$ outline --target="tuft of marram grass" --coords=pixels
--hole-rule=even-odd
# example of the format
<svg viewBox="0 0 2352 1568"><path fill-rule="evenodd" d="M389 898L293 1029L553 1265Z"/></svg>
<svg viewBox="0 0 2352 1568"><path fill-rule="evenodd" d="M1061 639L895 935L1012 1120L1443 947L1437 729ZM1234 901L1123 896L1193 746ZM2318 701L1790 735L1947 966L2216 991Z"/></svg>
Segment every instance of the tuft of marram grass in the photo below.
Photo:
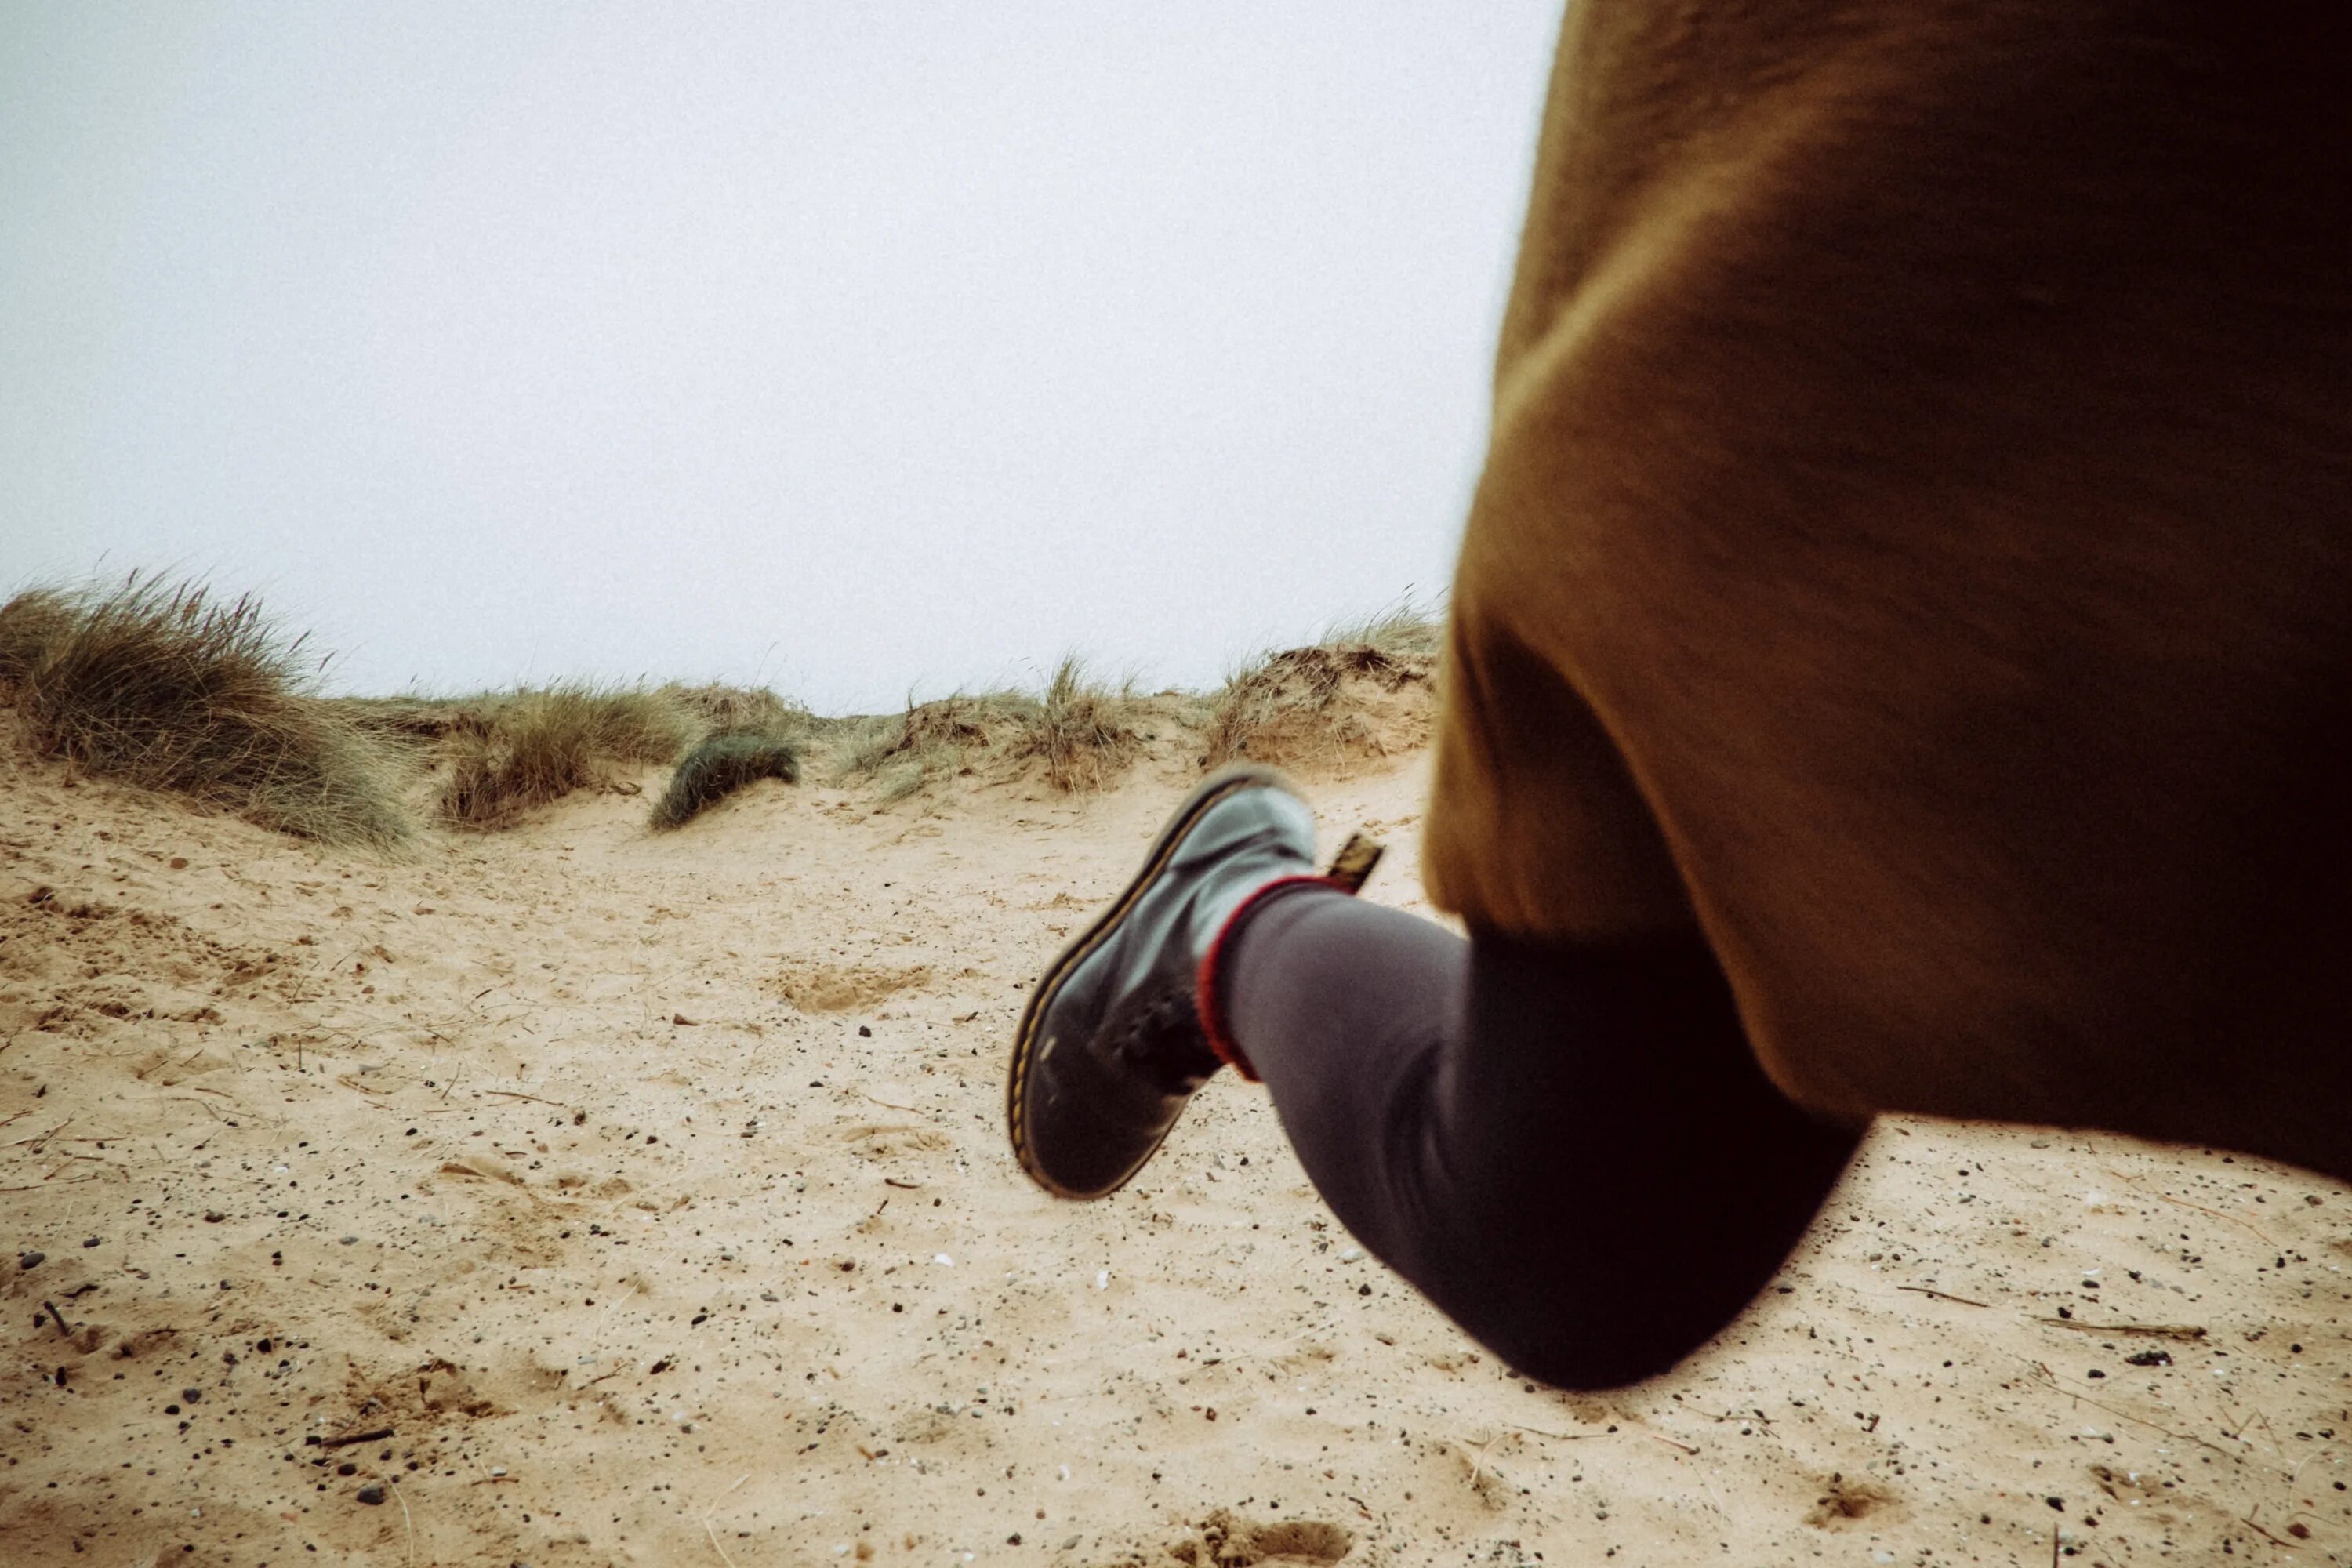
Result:
<svg viewBox="0 0 2352 1568"><path fill-rule="evenodd" d="M1061 660L1041 694L1007 690L912 703L902 713L851 721L834 742L829 776L835 783L867 782L880 802L895 802L950 778L972 773L990 755L1013 763L1039 758L1049 785L1066 794L1103 789L1142 752L1143 739L1132 721L1141 704L1130 694L1088 679L1083 661L1072 655Z"/></svg>
<svg viewBox="0 0 2352 1568"><path fill-rule="evenodd" d="M473 827L502 826L522 813L580 790L608 787L621 766L668 763L677 758L698 728L686 711L660 693L641 688L612 688L575 681L466 703L441 740L450 770L438 801L439 816L454 825Z"/></svg>
<svg viewBox="0 0 2352 1568"><path fill-rule="evenodd" d="M1040 700L1021 716L1021 729L1013 754L1043 758L1047 783L1065 793L1092 792L1107 787L1141 752L1141 738L1129 719L1137 704L1131 695L1088 680L1083 660L1067 655L1059 663Z"/></svg>
<svg viewBox="0 0 2352 1568"><path fill-rule="evenodd" d="M1446 628L1443 616L1408 598L1359 618L1337 622L1328 628L1318 645L1331 650L1367 649L1407 666L1417 666L1424 674L1441 652Z"/></svg>
<svg viewBox="0 0 2352 1568"><path fill-rule="evenodd" d="M1379 750L1360 716L1348 710L1349 688L1360 679L1391 694L1433 679L1443 640L1443 622L1408 603L1356 621L1338 624L1316 645L1265 655L1235 673L1214 699L1206 738L1203 764L1211 767L1236 759L1294 766L1333 761L1356 752Z"/></svg>
<svg viewBox="0 0 2352 1568"><path fill-rule="evenodd" d="M397 751L314 692L320 663L306 652L304 637L284 636L251 595L224 601L196 583L134 574L117 586L29 590L0 606L0 688L24 718L34 746L90 772L185 795L271 828L325 843L392 849L412 838L416 823L400 797L408 769Z"/></svg>
<svg viewBox="0 0 2352 1568"><path fill-rule="evenodd" d="M656 694L692 716L714 733L723 732L760 732L781 738L796 738L809 733L821 723L807 708L765 688L742 688L717 683L689 684L673 682L660 687Z"/></svg>
<svg viewBox="0 0 2352 1568"><path fill-rule="evenodd" d="M1014 692L977 696L960 695L908 706L902 714L872 716L849 721L835 743L830 776L835 783L869 782L877 799L886 804L903 799L941 781L971 770L971 759L1008 739L1019 723L1023 710L1035 701Z"/></svg>
<svg viewBox="0 0 2352 1568"><path fill-rule="evenodd" d="M326 700L340 714L362 730L413 751L433 745L463 721L467 710L462 700L408 695L394 697L364 697L343 695Z"/></svg>
<svg viewBox="0 0 2352 1568"><path fill-rule="evenodd" d="M657 831L679 828L718 801L760 779L772 778L789 784L798 781L799 753L792 743L770 732L759 731L724 731L703 737L681 759L665 793L653 808L650 826Z"/></svg>

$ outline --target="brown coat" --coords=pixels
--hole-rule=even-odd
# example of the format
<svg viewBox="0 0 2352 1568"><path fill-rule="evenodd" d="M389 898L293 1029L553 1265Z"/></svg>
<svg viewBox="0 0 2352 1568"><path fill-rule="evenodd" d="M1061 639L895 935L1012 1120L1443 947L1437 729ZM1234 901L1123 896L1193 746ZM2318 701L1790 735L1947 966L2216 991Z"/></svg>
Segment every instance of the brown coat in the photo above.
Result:
<svg viewBox="0 0 2352 1568"><path fill-rule="evenodd" d="M1958 0L1574 0L1563 38L1498 365L1492 444L1459 564L1426 868L1435 896L1478 929L1601 942L1697 928L1721 958L1763 1065L1796 1100L1843 1118L1885 1110L2084 1125L2257 1151L2352 1178L2352 52L2337 8Z"/></svg>

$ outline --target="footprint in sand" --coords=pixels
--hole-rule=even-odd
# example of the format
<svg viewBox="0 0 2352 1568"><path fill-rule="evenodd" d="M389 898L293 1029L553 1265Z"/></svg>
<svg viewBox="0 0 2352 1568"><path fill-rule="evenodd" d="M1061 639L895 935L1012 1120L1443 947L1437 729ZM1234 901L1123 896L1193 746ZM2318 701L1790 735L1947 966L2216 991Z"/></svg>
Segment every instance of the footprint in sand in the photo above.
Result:
<svg viewBox="0 0 2352 1568"><path fill-rule="evenodd" d="M1312 1568L1340 1562L1354 1547L1353 1532L1336 1523L1311 1520L1258 1521L1220 1509L1211 1513L1183 1537L1147 1548L1143 1560L1148 1568L1275 1568L1284 1565ZM1121 1561L1131 1565L1136 1560L1130 1555Z"/></svg>
<svg viewBox="0 0 2352 1568"><path fill-rule="evenodd" d="M930 968L921 965L901 968L863 963L842 965L805 962L786 963L771 984L794 1008L804 1013L829 1013L867 1007L898 993L924 985L930 977Z"/></svg>
<svg viewBox="0 0 2352 1568"><path fill-rule="evenodd" d="M1849 1479L1840 1473L1833 1473L1820 1483L1822 1489L1804 1521L1811 1527L1831 1531L1851 1529L1869 1520L1874 1529L1898 1503L1895 1493L1874 1483Z"/></svg>
<svg viewBox="0 0 2352 1568"><path fill-rule="evenodd" d="M939 1152L953 1148L952 1140L933 1128L901 1124L868 1123L844 1128L840 1136L869 1159L883 1159L900 1154Z"/></svg>

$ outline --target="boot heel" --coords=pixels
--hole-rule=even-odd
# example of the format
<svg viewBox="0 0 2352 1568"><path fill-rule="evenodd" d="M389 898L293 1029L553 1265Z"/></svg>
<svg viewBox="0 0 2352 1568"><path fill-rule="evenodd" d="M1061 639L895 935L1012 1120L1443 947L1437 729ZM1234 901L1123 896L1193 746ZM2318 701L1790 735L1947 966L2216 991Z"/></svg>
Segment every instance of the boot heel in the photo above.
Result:
<svg viewBox="0 0 2352 1568"><path fill-rule="evenodd" d="M1385 844L1359 830L1351 833L1335 855L1324 877L1350 896L1358 893L1385 853Z"/></svg>

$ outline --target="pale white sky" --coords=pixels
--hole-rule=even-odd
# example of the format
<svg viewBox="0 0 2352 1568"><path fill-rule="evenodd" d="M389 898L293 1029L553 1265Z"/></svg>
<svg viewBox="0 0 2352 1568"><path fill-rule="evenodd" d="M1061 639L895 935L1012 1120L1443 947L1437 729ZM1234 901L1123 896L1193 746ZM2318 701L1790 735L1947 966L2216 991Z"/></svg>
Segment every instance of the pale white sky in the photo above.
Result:
<svg viewBox="0 0 2352 1568"><path fill-rule="evenodd" d="M1523 203L1559 2L770 0L764 4L55 5L0 0L0 589L161 564L249 589L340 653L339 689L454 690L562 677L761 679L829 711L1036 677L1066 649L1155 683L1209 684L1250 649L1444 584L1485 431L1491 347Z"/></svg>

